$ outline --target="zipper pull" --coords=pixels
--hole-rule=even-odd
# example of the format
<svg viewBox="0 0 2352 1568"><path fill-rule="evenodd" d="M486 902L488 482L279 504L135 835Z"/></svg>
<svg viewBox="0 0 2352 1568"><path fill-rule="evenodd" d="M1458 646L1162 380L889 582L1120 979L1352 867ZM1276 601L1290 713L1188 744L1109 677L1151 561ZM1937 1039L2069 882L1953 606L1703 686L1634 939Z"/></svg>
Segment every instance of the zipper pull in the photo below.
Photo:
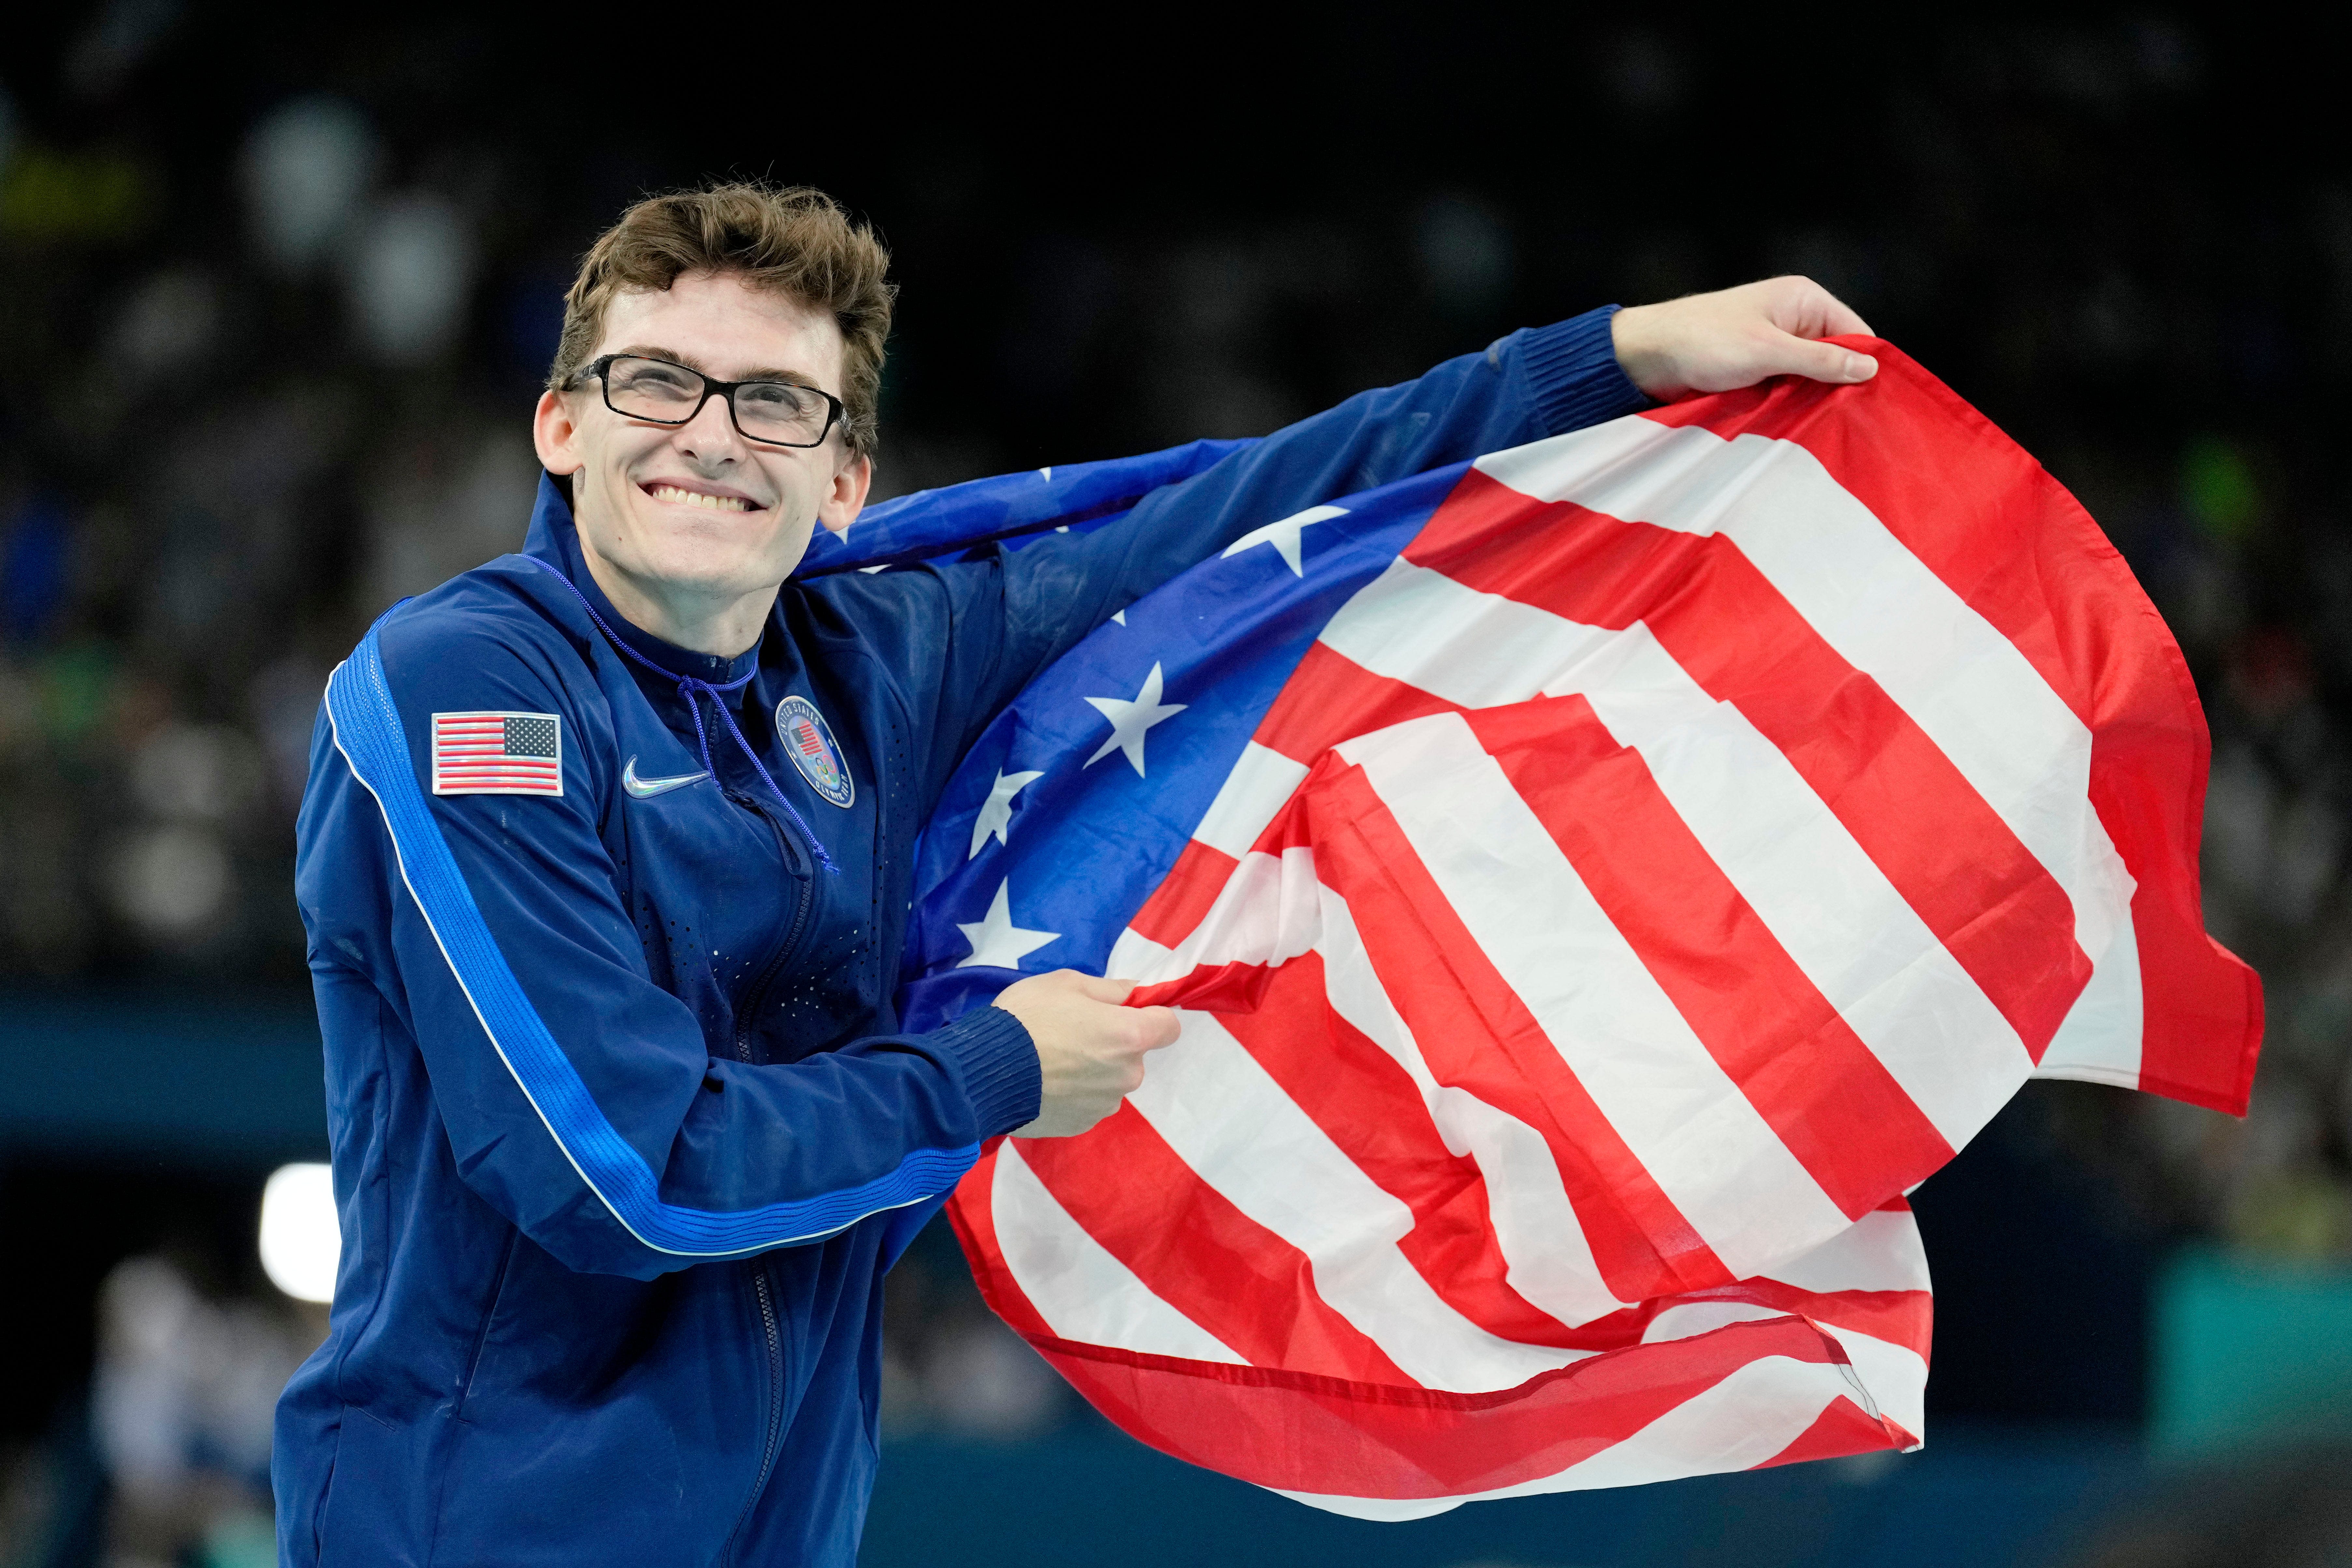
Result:
<svg viewBox="0 0 2352 1568"><path fill-rule="evenodd" d="M785 850L788 873L796 881L806 881L813 875L814 868L807 852L789 825L779 820L750 795L730 790L728 797L769 825L780 843Z"/></svg>

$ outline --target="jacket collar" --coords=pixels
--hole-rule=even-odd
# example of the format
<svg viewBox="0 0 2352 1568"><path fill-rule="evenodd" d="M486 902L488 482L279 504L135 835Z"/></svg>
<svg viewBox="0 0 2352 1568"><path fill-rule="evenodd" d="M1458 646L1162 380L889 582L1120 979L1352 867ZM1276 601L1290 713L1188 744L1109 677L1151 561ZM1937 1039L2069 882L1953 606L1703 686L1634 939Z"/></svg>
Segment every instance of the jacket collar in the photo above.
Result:
<svg viewBox="0 0 2352 1568"><path fill-rule="evenodd" d="M542 471L523 551L561 570L611 629L630 649L666 670L720 685L751 674L759 663L759 644L730 659L678 647L635 625L613 606L586 566L565 486Z"/></svg>

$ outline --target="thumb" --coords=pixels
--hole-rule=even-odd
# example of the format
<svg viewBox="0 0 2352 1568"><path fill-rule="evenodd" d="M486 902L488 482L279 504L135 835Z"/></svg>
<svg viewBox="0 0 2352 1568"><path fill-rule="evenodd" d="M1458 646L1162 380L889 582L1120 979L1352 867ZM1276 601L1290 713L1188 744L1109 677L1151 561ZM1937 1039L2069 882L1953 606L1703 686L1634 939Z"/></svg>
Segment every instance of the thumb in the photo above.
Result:
<svg viewBox="0 0 2352 1568"><path fill-rule="evenodd" d="M1858 383L1871 379L1878 371L1878 361L1873 357L1832 343L1811 340L1781 332L1762 356L1768 363L1767 374L1793 373L1818 382L1834 384Z"/></svg>
<svg viewBox="0 0 2352 1568"><path fill-rule="evenodd" d="M1176 1043L1181 1033L1174 1009L1165 1007L1153 1007L1138 1009L1138 1016L1144 1020L1150 1032L1148 1042L1143 1048L1147 1051L1159 1050Z"/></svg>

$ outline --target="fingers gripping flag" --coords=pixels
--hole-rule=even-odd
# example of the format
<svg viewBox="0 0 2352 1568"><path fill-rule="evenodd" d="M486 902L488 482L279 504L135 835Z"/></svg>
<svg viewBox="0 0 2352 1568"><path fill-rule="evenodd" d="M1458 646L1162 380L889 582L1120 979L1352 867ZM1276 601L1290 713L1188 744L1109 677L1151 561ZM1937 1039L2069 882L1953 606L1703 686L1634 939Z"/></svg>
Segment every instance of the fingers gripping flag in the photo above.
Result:
<svg viewBox="0 0 2352 1568"><path fill-rule="evenodd" d="M1180 1011L1183 1033L1116 1114L1081 1138L999 1141L950 1206L990 1303L1112 1420L1160 1449L1346 1514L1409 1519L1474 1499L1654 1480L1919 1443L1930 1312L1926 1259L1902 1194L1939 1167L2032 1075L2086 1078L2242 1111L2260 1030L2257 983L2200 928L2195 860L2208 747L2186 667L2154 611L2090 518L2029 456L1900 353L1879 346L1881 374L1853 389L1790 382L1682 403L1425 475L1269 524L1133 606L1038 680L972 749L924 841L907 1012L918 1028L982 998L1011 966L1108 970ZM992 481L904 503L876 532L889 545L982 497L1011 494ZM1041 526L1055 506L1117 511L1086 497L1012 505L992 527ZM1218 455L1205 446L1155 458L1174 478Z"/></svg>

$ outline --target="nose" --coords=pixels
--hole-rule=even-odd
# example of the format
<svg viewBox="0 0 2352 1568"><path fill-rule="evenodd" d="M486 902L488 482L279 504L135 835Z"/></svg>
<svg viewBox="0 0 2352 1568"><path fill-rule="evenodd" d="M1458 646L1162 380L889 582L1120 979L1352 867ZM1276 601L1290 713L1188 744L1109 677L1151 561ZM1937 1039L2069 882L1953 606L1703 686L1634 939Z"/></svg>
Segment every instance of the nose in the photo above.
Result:
<svg viewBox="0 0 2352 1568"><path fill-rule="evenodd" d="M674 439L681 454L703 462L716 464L735 461L743 455L744 446L740 434L735 427L726 399L719 395L708 398L691 419L677 428Z"/></svg>

